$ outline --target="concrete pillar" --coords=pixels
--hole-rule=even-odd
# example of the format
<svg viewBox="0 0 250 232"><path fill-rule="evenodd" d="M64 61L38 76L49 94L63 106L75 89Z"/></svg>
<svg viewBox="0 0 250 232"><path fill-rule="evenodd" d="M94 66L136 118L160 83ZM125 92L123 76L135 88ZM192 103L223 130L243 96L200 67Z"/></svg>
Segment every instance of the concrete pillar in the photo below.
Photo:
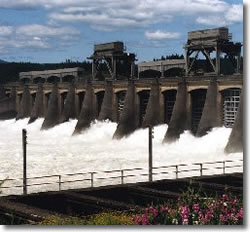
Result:
<svg viewBox="0 0 250 232"><path fill-rule="evenodd" d="M96 119L97 115L97 106L96 108L97 103L96 96L94 92L93 88L91 84L87 84L86 89L86 91L79 118L73 134L77 134L86 129L89 128L90 125L92 121Z"/></svg>
<svg viewBox="0 0 250 232"><path fill-rule="evenodd" d="M219 115L217 104L217 91L218 93L217 87L217 83L215 80L211 80L213 81L210 81L209 87L207 91L206 98L202 114L199 124L196 134L197 137L200 137L206 134L210 130L214 127L218 127L220 124L218 120L218 113Z"/></svg>
<svg viewBox="0 0 250 232"><path fill-rule="evenodd" d="M38 85L38 89L37 91L35 100L33 108L31 112L31 117L30 115L29 123L30 123L34 122L37 118L41 118L44 117L44 95L43 88L42 84L40 84Z"/></svg>
<svg viewBox="0 0 250 232"><path fill-rule="evenodd" d="M116 80L117 78L117 58L116 57L112 57L112 62L113 76L113 80Z"/></svg>
<svg viewBox="0 0 250 232"><path fill-rule="evenodd" d="M48 105L48 109L46 114L45 119L42 125L42 129L48 129L53 127L58 124L59 124L60 111L59 96L59 92L57 83L56 82L53 86L52 92L49 99Z"/></svg>
<svg viewBox="0 0 250 232"><path fill-rule="evenodd" d="M138 114L136 94L135 85L133 81L130 81L128 87L128 88L125 99L124 107L116 130L114 134L113 138L118 139L120 139L131 134L132 133L137 129L138 125Z"/></svg>
<svg viewBox="0 0 250 232"><path fill-rule="evenodd" d="M25 118L30 117L31 112L32 108L32 99L28 86L26 86L25 85L24 90L20 106L17 114L16 119L17 120Z"/></svg>
<svg viewBox="0 0 250 232"><path fill-rule="evenodd" d="M178 85L178 87L176 99L171 119L166 133L163 142L168 142L168 143L176 141L187 127L187 90L185 81L181 81Z"/></svg>
<svg viewBox="0 0 250 232"><path fill-rule="evenodd" d="M152 83L149 100L148 103L145 116L143 121L142 126L144 128L148 127L149 125L153 126L158 125L161 123L162 123L161 118L162 113L161 112L165 108L161 108L160 105L160 89L158 81L154 81L156 82Z"/></svg>
<svg viewBox="0 0 250 232"><path fill-rule="evenodd" d="M218 76L221 72L221 66L220 68L221 64L220 66L221 61L220 63L221 48L220 50L219 46L216 46L216 73Z"/></svg>
<svg viewBox="0 0 250 232"><path fill-rule="evenodd" d="M188 76L189 62L189 53L187 48L185 48L185 75Z"/></svg>
<svg viewBox="0 0 250 232"><path fill-rule="evenodd" d="M243 151L243 91L241 92L240 103L237 114L236 119L233 126L232 131L229 138L228 142L225 148L225 152L228 153L244 152Z"/></svg>
<svg viewBox="0 0 250 232"><path fill-rule="evenodd" d="M7 98L0 99L0 119L3 120L14 118L15 118L17 113L16 106L16 91L14 87L11 91L11 94L9 98L5 97Z"/></svg>
<svg viewBox="0 0 250 232"><path fill-rule="evenodd" d="M112 82L108 81L106 81L105 86L105 93L101 108L101 110L99 115L98 120L104 120L108 119L112 121L116 120L113 118L113 114L114 98L113 87Z"/></svg>
<svg viewBox="0 0 250 232"><path fill-rule="evenodd" d="M71 118L72 119L76 118L76 114L75 99L75 87L73 83L72 82L69 86L67 95L64 106L62 114L60 118L60 121L61 123L67 121Z"/></svg>

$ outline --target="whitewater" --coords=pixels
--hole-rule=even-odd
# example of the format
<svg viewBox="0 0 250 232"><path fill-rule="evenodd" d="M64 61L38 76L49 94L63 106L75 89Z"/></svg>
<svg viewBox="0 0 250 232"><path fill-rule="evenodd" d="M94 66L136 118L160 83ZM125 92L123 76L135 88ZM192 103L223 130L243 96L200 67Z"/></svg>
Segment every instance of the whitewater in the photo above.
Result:
<svg viewBox="0 0 250 232"><path fill-rule="evenodd" d="M148 129L139 129L126 138L119 140L113 140L112 138L118 124L108 121L101 122L97 121L93 122L90 128L78 135L72 136L77 120L71 120L48 130L40 130L42 124L44 119L38 119L33 124L28 124L28 118L16 121L15 119L10 120L0 121L0 180L8 178L22 178L23 169L22 138L22 129L27 129L27 172L29 177L48 175L62 175L70 173L87 172L95 172L107 170L134 168L138 167L147 169L148 165ZM167 124L154 127L153 152L153 167L165 165L178 164L190 164L200 162L204 162L228 160L238 160L243 159L243 153L224 154L224 150L232 129L223 127L214 129L206 135L200 138L194 137L189 131L185 131L176 142L169 144L163 144L162 141L167 130ZM12 190L16 193L20 190Z"/></svg>

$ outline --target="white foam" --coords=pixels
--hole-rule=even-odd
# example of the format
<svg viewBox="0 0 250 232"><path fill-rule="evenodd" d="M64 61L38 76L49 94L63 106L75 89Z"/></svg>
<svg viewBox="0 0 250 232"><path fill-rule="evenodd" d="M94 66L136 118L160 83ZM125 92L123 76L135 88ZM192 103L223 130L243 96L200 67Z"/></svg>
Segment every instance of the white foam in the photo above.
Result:
<svg viewBox="0 0 250 232"><path fill-rule="evenodd" d="M112 137L116 129L117 124L108 121L102 122L95 122L88 130L77 136L72 136L77 121L73 120L59 125L49 130L40 131L43 119L38 119L33 123L28 125L28 119L18 120L19 121L12 120L0 121L0 179L9 178L22 178L22 128L26 128L28 137L27 154L27 168L28 176L35 176L59 174L82 172L118 169L140 167L148 167L148 129L139 129L127 138L119 140L113 140ZM186 131L182 134L179 140L171 144L161 144L167 129L167 125L161 125L154 128L153 153L153 166L183 163L214 161L228 159L242 159L243 153L238 153L226 155L223 150L228 140L231 130L228 128L215 128L209 133L201 138L194 137L190 132Z"/></svg>

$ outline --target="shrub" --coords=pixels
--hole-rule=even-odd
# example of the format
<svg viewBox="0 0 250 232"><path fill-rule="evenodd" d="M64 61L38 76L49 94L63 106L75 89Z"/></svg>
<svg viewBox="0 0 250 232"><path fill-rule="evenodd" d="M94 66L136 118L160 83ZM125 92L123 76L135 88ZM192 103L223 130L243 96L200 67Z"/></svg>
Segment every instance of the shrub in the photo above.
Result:
<svg viewBox="0 0 250 232"><path fill-rule="evenodd" d="M146 208L143 214L134 216L134 220L137 225L171 225L175 224L184 225L239 225L243 224L243 207L242 200L237 198L237 197L226 194L224 194L220 197L208 198L210 197L199 197L199 195L191 193L191 196L186 193L178 200L177 204L167 203L160 205L154 206L150 206Z"/></svg>

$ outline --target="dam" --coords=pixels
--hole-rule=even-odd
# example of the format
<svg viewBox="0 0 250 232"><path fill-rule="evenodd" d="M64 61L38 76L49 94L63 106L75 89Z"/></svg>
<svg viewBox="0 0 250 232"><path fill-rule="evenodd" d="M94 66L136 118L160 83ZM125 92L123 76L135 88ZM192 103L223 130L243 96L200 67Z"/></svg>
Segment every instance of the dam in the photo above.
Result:
<svg viewBox="0 0 250 232"><path fill-rule="evenodd" d="M243 75L240 71L240 60L241 44L230 41L231 36L227 28L214 29L189 32L185 52L185 60L173 60L169 62L151 62L149 66L145 63L138 64L138 71L145 72L148 68L161 74L150 78L144 78L139 75L135 77L135 54L125 52L123 43L118 41L94 46L94 53L88 58L92 60L92 79L84 79L84 70L78 67L69 69L23 72L19 74L20 82L8 83L0 87L0 119L4 120L13 118L20 119L29 118L29 124L40 118L45 118L40 129L48 129L72 119L78 119L73 134L79 133L90 127L91 122L98 120L102 121L107 119L118 124L113 136L114 139L120 139L131 134L137 129L164 124L168 124L168 128L162 140L165 144L176 141L185 130L191 131L193 135L200 137L205 135L213 128L222 126L232 128L232 132L225 150L227 152L243 152L243 146L242 113ZM221 73L220 62L222 53L236 60L234 73L225 75ZM200 52L206 57L211 72L201 74L196 72L194 66ZM119 76L119 61L127 64L126 76ZM171 68L180 70L176 76L164 76ZM98 76L105 65L109 75L103 79ZM215 51L215 59L209 55Z"/></svg>

